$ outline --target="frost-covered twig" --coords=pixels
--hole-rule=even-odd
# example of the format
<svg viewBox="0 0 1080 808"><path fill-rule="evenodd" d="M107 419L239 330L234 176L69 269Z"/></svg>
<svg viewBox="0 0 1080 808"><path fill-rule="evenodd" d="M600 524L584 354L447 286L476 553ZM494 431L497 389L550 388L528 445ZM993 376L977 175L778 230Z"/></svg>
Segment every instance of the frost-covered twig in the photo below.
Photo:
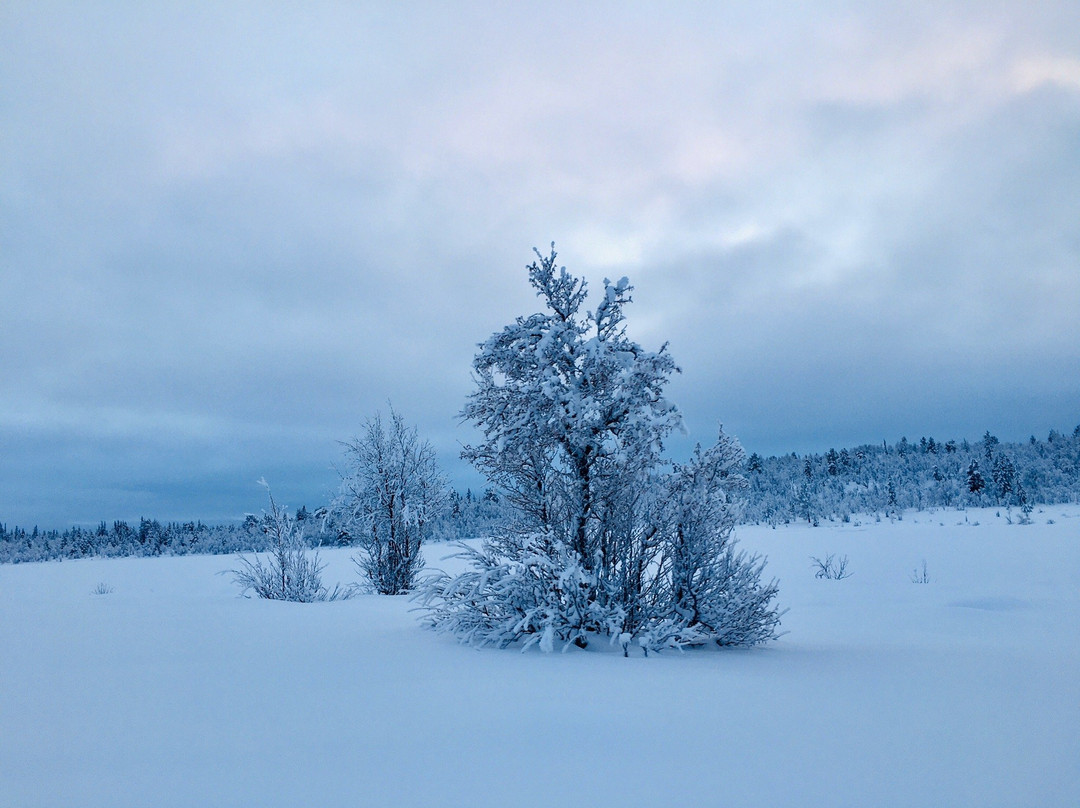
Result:
<svg viewBox="0 0 1080 808"><path fill-rule="evenodd" d="M911 581L914 583L925 584L929 583L931 579L928 572L926 559L922 559L921 570L917 568L914 570L911 576Z"/></svg>
<svg viewBox="0 0 1080 808"><path fill-rule="evenodd" d="M833 554L827 554L824 559L816 557L811 557L812 566L816 568L815 573L815 578L821 579L838 580L845 579L853 574L847 570L849 560L846 555L838 558Z"/></svg>

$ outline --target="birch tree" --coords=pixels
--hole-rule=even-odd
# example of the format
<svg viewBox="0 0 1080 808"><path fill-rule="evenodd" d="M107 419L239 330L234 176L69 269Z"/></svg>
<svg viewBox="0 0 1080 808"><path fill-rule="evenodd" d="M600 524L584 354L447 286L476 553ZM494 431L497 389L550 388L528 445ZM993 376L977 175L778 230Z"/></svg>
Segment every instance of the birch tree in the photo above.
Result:
<svg viewBox="0 0 1080 808"><path fill-rule="evenodd" d="M424 565L421 547L430 534L432 525L448 502L448 488L437 466L434 450L430 443L420 438L416 429L407 425L401 415L391 408L388 423L378 414L368 420L361 435L346 443L347 467L330 513L344 543L357 545L361 551L355 561L379 594L398 595L412 590Z"/></svg>

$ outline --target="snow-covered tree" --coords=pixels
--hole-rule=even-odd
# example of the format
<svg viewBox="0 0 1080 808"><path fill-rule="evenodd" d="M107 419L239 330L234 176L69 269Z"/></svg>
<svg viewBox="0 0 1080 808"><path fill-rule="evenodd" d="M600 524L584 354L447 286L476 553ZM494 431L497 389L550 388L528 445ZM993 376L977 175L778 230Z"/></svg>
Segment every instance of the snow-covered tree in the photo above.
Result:
<svg viewBox="0 0 1080 808"><path fill-rule="evenodd" d="M413 589L424 562L420 549L448 501L448 488L438 468L433 447L419 436L415 428L407 426L401 416L391 408L388 425L378 413L368 421L361 436L346 443L347 467L329 516L339 530L342 543L357 545L361 550L356 563L380 594L398 595Z"/></svg>
<svg viewBox="0 0 1080 808"><path fill-rule="evenodd" d="M664 395L664 386L677 368L665 347L649 352L627 337L623 310L633 290L626 279L606 283L595 311L585 311L587 284L556 265L555 249L528 268L529 279L548 310L516 321L484 342L474 361L476 387L462 413L482 431L483 439L463 452L519 511L519 522L479 548L462 548L474 569L456 577L439 574L430 579L421 596L433 626L473 643L504 645L519 640L549 649L557 642L585 646L593 635L603 635L648 649L704 643L752 645L775 637L779 614L769 606L777 588L760 583L762 561L733 551L734 497L744 484L740 475L742 449L724 434L715 448L697 453L688 465L675 468L661 456L665 438L682 425L679 411Z"/></svg>
<svg viewBox="0 0 1080 808"><path fill-rule="evenodd" d="M979 468L978 461L974 459L968 465L966 476L966 480L968 491L972 494L979 494L985 488L985 481Z"/></svg>
<svg viewBox="0 0 1080 808"><path fill-rule="evenodd" d="M994 495L999 503L1010 504L1017 485L1015 467L1009 455L1003 452L994 457L991 474L994 485Z"/></svg>

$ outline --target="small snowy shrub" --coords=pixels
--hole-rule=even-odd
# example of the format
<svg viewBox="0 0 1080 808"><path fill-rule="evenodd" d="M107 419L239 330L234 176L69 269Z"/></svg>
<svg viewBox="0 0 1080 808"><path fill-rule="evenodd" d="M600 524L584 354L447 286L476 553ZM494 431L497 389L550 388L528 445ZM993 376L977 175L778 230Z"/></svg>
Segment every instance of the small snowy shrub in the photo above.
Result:
<svg viewBox="0 0 1080 808"><path fill-rule="evenodd" d="M319 561L318 552L309 555L302 532L287 511L277 505L265 480L259 482L266 488L270 506L265 528L271 541L271 549L267 559L256 556L252 559L239 557L240 569L231 570L235 582L242 587L242 595L252 590L260 598L298 602L311 602L343 599L351 596L353 590L336 586L331 591L321 584L321 573L326 565Z"/></svg>
<svg viewBox="0 0 1080 808"><path fill-rule="evenodd" d="M922 560L921 569L917 568L914 570L911 576L911 580L913 583L926 584L930 582L930 577L928 573L927 564L925 560Z"/></svg>
<svg viewBox="0 0 1080 808"><path fill-rule="evenodd" d="M104 595L114 593L114 588L106 583L101 582L90 592L95 595Z"/></svg>
<svg viewBox="0 0 1080 808"><path fill-rule="evenodd" d="M838 558L833 554L827 554L824 559L816 557L811 557L812 566L815 568L815 578L821 579L838 580L844 579L853 575L847 569L849 559L846 555Z"/></svg>

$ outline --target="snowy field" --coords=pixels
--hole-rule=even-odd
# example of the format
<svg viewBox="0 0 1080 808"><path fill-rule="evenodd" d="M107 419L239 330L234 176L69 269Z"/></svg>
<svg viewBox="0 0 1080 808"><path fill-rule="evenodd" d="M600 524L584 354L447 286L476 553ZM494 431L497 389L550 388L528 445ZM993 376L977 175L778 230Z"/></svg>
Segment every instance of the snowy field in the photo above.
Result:
<svg viewBox="0 0 1080 808"><path fill-rule="evenodd" d="M407 599L370 596L318 605L241 599L229 576L214 574L236 564L231 557L88 560L0 566L0 806L290 806L981 806L1080 806L1080 507L1043 506L1024 527L992 511L910 513L900 522L738 529L742 547L769 554L767 573L779 578L785 637L763 649L677 652L626 659L607 645L549 655L465 648L419 627ZM815 580L809 556L848 555L852 577L842 581ZM324 552L326 582L357 580L348 552ZM930 583L910 580L925 558ZM448 548L434 544L427 552L434 565Z"/></svg>

